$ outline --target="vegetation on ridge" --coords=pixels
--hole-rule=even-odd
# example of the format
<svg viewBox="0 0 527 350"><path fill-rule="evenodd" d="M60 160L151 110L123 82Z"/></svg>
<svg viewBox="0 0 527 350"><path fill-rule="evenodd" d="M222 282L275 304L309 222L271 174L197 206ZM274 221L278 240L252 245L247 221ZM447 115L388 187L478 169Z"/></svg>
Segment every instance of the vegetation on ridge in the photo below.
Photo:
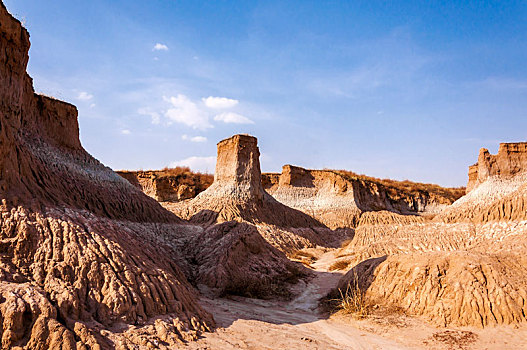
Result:
<svg viewBox="0 0 527 350"><path fill-rule="evenodd" d="M452 202L458 199L464 195L466 190L466 187L449 188L443 187L436 184L431 184L415 182L408 180L399 181L391 179L382 179L356 173L352 171L344 170L336 170L326 169L339 175L340 175L349 180L358 180L376 183L381 185L387 188L389 194L395 195L397 191L403 191L408 193L425 192L450 199Z"/></svg>

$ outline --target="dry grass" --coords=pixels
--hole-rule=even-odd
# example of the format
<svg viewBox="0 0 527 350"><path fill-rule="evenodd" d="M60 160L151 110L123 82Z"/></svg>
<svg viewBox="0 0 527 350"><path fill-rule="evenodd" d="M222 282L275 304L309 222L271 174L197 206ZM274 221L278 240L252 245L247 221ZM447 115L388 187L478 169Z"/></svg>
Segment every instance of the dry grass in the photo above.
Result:
<svg viewBox="0 0 527 350"><path fill-rule="evenodd" d="M175 167L165 167L158 172L164 173L168 175L172 175L175 176L184 174L188 173L192 173L190 167L184 166L179 166Z"/></svg>
<svg viewBox="0 0 527 350"><path fill-rule="evenodd" d="M343 241L342 240L340 247L343 248L347 247L353 240L351 239L347 239Z"/></svg>
<svg viewBox="0 0 527 350"><path fill-rule="evenodd" d="M400 181L389 179L383 179L372 177L362 174L358 174L354 172L345 170L328 170L352 180L359 180L376 183L386 187L389 193L395 195L397 191L403 191L409 193L426 192L447 198L453 202L465 194L465 187L451 188L445 188L435 184L430 184L414 182L408 180Z"/></svg>
<svg viewBox="0 0 527 350"><path fill-rule="evenodd" d="M347 269L347 268L351 262L351 260L339 260L330 265L329 270L330 271L340 270L344 270Z"/></svg>
<svg viewBox="0 0 527 350"><path fill-rule="evenodd" d="M300 250L298 250L288 255L288 257L292 260L298 261L304 264L308 265L316 261L317 259L313 254Z"/></svg>
<svg viewBox="0 0 527 350"><path fill-rule="evenodd" d="M354 318L359 319L365 318L369 313L369 311L364 290L360 288L358 278L354 278L350 283L347 288L345 292L339 289L339 297L330 301L334 302L337 310L340 310L353 316Z"/></svg>
<svg viewBox="0 0 527 350"><path fill-rule="evenodd" d="M179 166L175 167L166 167L160 170L146 170L140 169L136 171L121 170L116 172L125 174L128 173L144 173L154 175L159 178L166 178L170 181L174 181L178 184L183 184L191 186L196 186L199 190L198 192L202 191L209 187L213 183L214 179L214 175L213 174L197 172L193 171L188 167L184 166Z"/></svg>

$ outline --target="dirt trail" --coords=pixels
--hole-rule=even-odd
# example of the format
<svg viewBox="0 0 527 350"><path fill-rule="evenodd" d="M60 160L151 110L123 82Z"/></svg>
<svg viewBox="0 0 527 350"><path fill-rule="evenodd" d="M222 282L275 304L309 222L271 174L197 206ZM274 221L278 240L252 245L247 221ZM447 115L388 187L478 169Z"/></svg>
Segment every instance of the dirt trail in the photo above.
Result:
<svg viewBox="0 0 527 350"><path fill-rule="evenodd" d="M312 267L316 275L307 283L300 282L295 288L302 292L290 302L276 301L267 301L235 297L216 299L202 299L202 306L213 314L219 326L218 330L213 333L205 334L203 338L187 346L192 349L408 349L405 346L370 332L365 332L341 322L328 319L319 313L317 309L319 299L327 294L337 283L342 274L328 271L328 267L334 259L334 252L327 252Z"/></svg>
<svg viewBox="0 0 527 350"><path fill-rule="evenodd" d="M301 281L295 288L298 296L289 302L269 300L261 300L236 297L212 299L202 298L201 303L204 308L213 314L218 326L216 332L203 334L203 338L184 346L188 349L308 349L348 349L371 350L428 349L439 350L456 349L465 350L484 349L495 350L527 348L527 327L509 327L505 326L481 329L465 328L434 328L421 319L392 314L380 315L372 315L365 320L355 321L348 315L337 315L329 318L318 311L318 300L335 287L342 275L337 272L328 272L329 267L335 260L335 251L324 253L311 267L316 275L306 283ZM469 343L465 339L473 339Z"/></svg>

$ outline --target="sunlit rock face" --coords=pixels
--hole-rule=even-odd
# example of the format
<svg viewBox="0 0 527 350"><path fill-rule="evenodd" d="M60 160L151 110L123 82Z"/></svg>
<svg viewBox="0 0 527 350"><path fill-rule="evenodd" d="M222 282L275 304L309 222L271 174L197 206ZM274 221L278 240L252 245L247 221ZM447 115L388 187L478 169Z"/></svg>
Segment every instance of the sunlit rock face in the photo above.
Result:
<svg viewBox="0 0 527 350"><path fill-rule="evenodd" d="M227 139L220 141L217 145L217 159L214 183L212 185L216 191L221 190L222 194L229 194L238 199L243 200L247 199L261 201L264 195L261 179L261 174L259 158L260 154L256 138L248 135L235 135Z"/></svg>
<svg viewBox="0 0 527 350"><path fill-rule="evenodd" d="M517 174L527 171L527 142L520 142L518 143L501 143L497 154L493 155L485 148L480 149L477 163L469 167L469 180L467 186L467 193L469 192L492 176L499 176L502 178L509 178Z"/></svg>

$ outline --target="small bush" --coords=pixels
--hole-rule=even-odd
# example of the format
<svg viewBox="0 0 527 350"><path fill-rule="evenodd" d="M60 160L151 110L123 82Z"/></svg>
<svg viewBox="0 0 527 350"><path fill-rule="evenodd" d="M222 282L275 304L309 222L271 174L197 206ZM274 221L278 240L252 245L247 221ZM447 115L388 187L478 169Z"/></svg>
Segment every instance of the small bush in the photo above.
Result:
<svg viewBox="0 0 527 350"><path fill-rule="evenodd" d="M339 289L340 297L336 300L338 303L337 308L347 313L352 314L355 318L362 319L368 315L368 309L366 301L365 292L360 287L356 277L348 286L344 293Z"/></svg>

